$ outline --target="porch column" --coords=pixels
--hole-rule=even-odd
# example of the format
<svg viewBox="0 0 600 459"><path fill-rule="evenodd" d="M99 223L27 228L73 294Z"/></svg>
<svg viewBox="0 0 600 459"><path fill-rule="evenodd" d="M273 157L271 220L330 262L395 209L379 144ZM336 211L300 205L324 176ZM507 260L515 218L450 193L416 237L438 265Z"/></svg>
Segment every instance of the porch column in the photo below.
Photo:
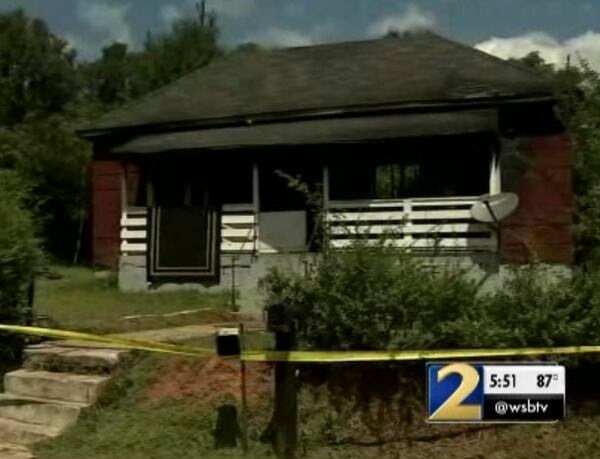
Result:
<svg viewBox="0 0 600 459"><path fill-rule="evenodd" d="M500 158L501 147L493 151L492 156L490 163L489 195L495 195L501 193L501 181ZM499 241L499 237L498 232L501 228L497 227L490 234L490 242L492 246L494 251L498 251Z"/></svg>
<svg viewBox="0 0 600 459"><path fill-rule="evenodd" d="M323 203L323 208L326 213L327 210L329 205L330 195L329 197L330 192L329 187L329 169L327 164L326 163L323 167L323 193L322 191L323 197L322 195Z"/></svg>
<svg viewBox="0 0 600 459"><path fill-rule="evenodd" d="M154 187L151 175L149 174L147 175L146 184L146 203L148 207L152 207L155 205L154 192Z"/></svg>
<svg viewBox="0 0 600 459"><path fill-rule="evenodd" d="M260 250L259 227L260 201L259 203L259 171L257 163L252 163L252 197L253 201L254 221L254 251L256 252Z"/></svg>
<svg viewBox="0 0 600 459"><path fill-rule="evenodd" d="M121 163L120 186L121 215L121 225L126 220L127 212L127 202L128 204L127 195L127 167L126 163Z"/></svg>
<svg viewBox="0 0 600 459"><path fill-rule="evenodd" d="M500 158L500 151L496 150L492 153L492 157L490 163L489 193L491 195L497 194L501 192L501 181Z"/></svg>

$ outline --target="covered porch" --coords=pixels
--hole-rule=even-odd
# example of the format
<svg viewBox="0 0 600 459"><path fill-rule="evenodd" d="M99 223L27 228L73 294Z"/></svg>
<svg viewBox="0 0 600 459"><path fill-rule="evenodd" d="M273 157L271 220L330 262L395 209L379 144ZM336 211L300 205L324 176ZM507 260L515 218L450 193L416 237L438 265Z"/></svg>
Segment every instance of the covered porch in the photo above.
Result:
<svg viewBox="0 0 600 459"><path fill-rule="evenodd" d="M383 236L389 245L428 255L494 253L497 249L496 235L491 226L474 221L469 209L481 194L501 192L500 145L495 135L478 133L338 145L320 145L214 151L197 151L157 156L137 162L125 161L121 190L122 201L120 259L147 257L151 249L150 212L159 207L200 207L209 200L219 211L218 256L223 260L220 269L226 269L232 256L249 260L263 256L300 254L319 250L318 218L324 219L328 235L327 242L335 249L346 249L358 238L375 241ZM307 189L299 191L290 182L291 177ZM216 275L210 285L221 285L221 278ZM315 207L319 208L320 217L315 214Z"/></svg>

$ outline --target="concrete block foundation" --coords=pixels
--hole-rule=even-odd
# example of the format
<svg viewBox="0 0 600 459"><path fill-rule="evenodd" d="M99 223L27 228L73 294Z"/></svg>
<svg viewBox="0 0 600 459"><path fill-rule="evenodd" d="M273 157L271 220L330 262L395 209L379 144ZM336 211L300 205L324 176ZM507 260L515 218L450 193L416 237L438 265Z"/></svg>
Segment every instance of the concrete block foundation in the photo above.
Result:
<svg viewBox="0 0 600 459"><path fill-rule="evenodd" d="M243 313L261 313L265 299L259 287L259 281L274 268L303 275L314 258L315 254L305 253L269 253L256 255L245 254L235 256L235 287L237 295L236 303ZM221 274L219 284L207 286L197 283L187 283L181 284L171 283L156 285L147 282L146 265L146 256L121 256L118 287L123 291L134 292L168 291L177 290L192 290L208 292L231 292L233 284L233 255L223 255L221 259ZM479 283L482 292L490 292L502 288L505 282L513 273L511 265L501 264L498 255L494 253L477 253L469 255L451 255L423 258L425 264L436 270L455 268L464 270L465 275ZM545 265L549 281L571 276L571 268L566 265Z"/></svg>

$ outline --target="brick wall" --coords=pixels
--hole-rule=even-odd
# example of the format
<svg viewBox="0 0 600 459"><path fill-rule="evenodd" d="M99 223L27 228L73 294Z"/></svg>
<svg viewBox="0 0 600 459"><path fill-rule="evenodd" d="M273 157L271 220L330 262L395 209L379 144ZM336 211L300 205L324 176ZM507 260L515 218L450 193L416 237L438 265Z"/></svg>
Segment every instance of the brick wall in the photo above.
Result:
<svg viewBox="0 0 600 459"><path fill-rule="evenodd" d="M521 201L516 212L502 222L500 232L500 252L502 260L509 263L522 263L536 260L543 262L569 264L573 262L574 248L572 229L574 210L572 190L572 166L573 158L571 145L567 135L555 135L522 139L518 143L514 156L507 166L503 163L503 190L517 193Z"/></svg>
<svg viewBox="0 0 600 459"><path fill-rule="evenodd" d="M92 252L93 262L98 265L114 269L118 264L120 237L121 197L121 177L123 169L120 161L95 159L92 164Z"/></svg>

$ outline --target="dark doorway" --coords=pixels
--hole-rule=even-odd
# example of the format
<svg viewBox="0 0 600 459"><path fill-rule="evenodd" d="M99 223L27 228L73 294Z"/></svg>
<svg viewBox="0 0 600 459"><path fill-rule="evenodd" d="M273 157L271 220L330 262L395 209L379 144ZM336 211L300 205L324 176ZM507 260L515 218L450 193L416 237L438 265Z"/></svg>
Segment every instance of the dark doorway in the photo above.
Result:
<svg viewBox="0 0 600 459"><path fill-rule="evenodd" d="M201 163L180 158L158 161L152 169L153 202L149 210L148 243L148 279L154 282L199 282L209 285L218 283L220 275L220 206L216 201L208 168Z"/></svg>
<svg viewBox="0 0 600 459"><path fill-rule="evenodd" d="M285 231L289 234L281 236L292 241L295 233L303 239L302 244L308 250L315 250L318 246L318 237L317 218L314 200L322 193L323 166L321 162L313 161L280 161L265 161L259 164L259 187L260 211L263 216L261 227L261 234L267 236ZM282 248L288 248L283 243ZM289 221L280 221L285 218ZM269 226L273 225L272 232Z"/></svg>

